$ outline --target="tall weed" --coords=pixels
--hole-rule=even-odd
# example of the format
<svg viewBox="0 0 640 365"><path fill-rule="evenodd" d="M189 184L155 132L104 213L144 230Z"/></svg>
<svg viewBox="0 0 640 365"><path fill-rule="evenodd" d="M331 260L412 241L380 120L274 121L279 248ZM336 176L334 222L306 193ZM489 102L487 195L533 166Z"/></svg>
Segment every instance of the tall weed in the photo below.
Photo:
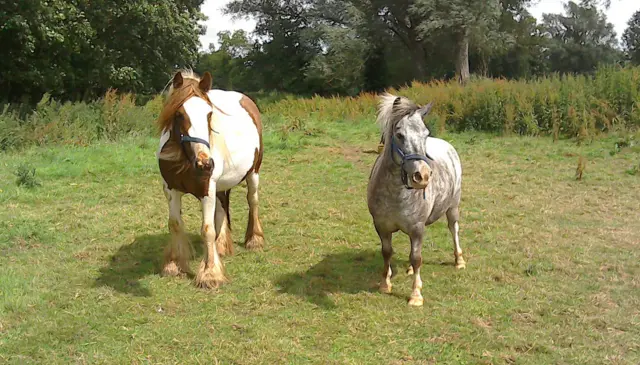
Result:
<svg viewBox="0 0 640 365"><path fill-rule="evenodd" d="M615 67L601 67L593 76L549 75L533 81L495 80L475 78L464 87L454 82L435 81L428 83L414 82L411 87L387 91L408 97L421 104L434 101L430 126L440 132L447 130L476 130L527 135L551 135L555 140L562 136L584 141L599 133L615 130L640 128L640 67ZM129 94L121 94L110 89L102 99L89 103L60 103L45 95L35 107L29 108L24 105L0 105L0 151L19 148L30 145L67 144L85 145L98 140L116 140L128 136L157 134L154 123L162 107L163 96L145 97L145 105L136 105L136 96ZM304 122L312 120L324 123L351 123L374 119L377 107L376 94L363 93L356 97L318 97L302 98L287 94L275 93L255 93L256 100L264 116L265 124L274 123L267 130L277 134L280 145L288 145L312 133Z"/></svg>

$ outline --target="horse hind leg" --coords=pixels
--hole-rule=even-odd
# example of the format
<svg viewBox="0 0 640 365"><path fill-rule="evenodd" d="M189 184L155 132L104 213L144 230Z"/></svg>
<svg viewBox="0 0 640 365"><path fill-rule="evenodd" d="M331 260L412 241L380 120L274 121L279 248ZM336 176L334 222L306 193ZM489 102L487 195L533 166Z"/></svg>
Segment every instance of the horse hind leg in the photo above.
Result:
<svg viewBox="0 0 640 365"><path fill-rule="evenodd" d="M448 227L451 233L453 241L454 247L455 267L458 269L462 269L466 267L466 263L463 257L462 249L461 249L459 241L459 210L457 206L448 210L447 213Z"/></svg>
<svg viewBox="0 0 640 365"><path fill-rule="evenodd" d="M264 244L264 234L259 217L258 208L258 198L259 176L256 172L251 172L247 178L247 199L249 206L249 214L247 228L245 236L245 247L249 250L259 250L263 248Z"/></svg>
<svg viewBox="0 0 640 365"><path fill-rule="evenodd" d="M230 190L217 193L217 200L215 217L217 237L216 242L218 253L220 256L233 255L233 243L230 219Z"/></svg>
<svg viewBox="0 0 640 365"><path fill-rule="evenodd" d="M162 276L175 276L190 273L188 262L193 253L193 249L184 231L184 224L181 215L181 203L182 193L175 190L169 190L165 188L165 194L167 198L169 207L169 217L168 224L171 235L171 240L164 250L164 262L162 272Z"/></svg>

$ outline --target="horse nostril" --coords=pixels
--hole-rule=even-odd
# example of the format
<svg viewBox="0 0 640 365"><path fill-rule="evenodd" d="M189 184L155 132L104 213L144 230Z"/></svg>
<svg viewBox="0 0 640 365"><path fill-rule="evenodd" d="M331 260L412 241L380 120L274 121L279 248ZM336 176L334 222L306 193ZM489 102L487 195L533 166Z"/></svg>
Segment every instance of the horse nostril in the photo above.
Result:
<svg viewBox="0 0 640 365"><path fill-rule="evenodd" d="M213 162L212 159L206 159L202 160L196 160L195 162L196 168L200 169L201 170L211 170L213 166Z"/></svg>
<svg viewBox="0 0 640 365"><path fill-rule="evenodd" d="M423 178L422 174L420 172L416 172L413 174L413 178L414 182L418 183L422 182Z"/></svg>

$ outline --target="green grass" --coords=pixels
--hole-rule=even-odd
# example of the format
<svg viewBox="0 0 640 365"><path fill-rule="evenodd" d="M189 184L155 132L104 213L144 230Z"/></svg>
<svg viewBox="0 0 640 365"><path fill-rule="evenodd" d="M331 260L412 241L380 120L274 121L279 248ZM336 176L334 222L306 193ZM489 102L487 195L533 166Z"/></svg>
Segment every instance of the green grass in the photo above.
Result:
<svg viewBox="0 0 640 365"><path fill-rule="evenodd" d="M111 143L101 142L88 146L36 147L0 155L0 309L0 363L17 364L89 363L158 364L213 363L228 364L283 363L418 364L443 363L466 364L638 364L640 358L640 177L625 172L639 164L639 146L616 147L617 137L605 137L578 145L573 141L526 137L503 137L474 133L443 135L460 151L464 170L461 239L468 269L457 272L453 267L453 250L447 227L442 221L428 228L423 253L424 308L410 308L407 304L412 280L403 273L408 263L409 243L405 235L394 236L394 294L377 293L382 267L379 245L366 205L366 183L379 137L371 120L330 124L309 121L294 128L266 127L266 151L261 178L261 214L267 239L265 252L248 252L242 247L247 211L244 186L232 192L232 210L236 255L223 259L232 281L214 292L199 290L187 279L159 277L163 247L168 241L167 208L155 159L156 139L139 137ZM200 206L193 197L183 199L187 229L200 253ZM20 165L34 166L40 186L29 189L17 185L14 173ZM581 182L574 177L579 156L584 156L587 165Z"/></svg>

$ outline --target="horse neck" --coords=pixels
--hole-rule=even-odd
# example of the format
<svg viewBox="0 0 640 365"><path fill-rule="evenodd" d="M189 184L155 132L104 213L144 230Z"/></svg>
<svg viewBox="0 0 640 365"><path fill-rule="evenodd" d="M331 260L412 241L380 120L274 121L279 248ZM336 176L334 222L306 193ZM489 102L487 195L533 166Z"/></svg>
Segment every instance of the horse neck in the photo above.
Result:
<svg viewBox="0 0 640 365"><path fill-rule="evenodd" d="M402 189L406 190L402 182L401 177L401 166L397 164L394 160L392 153L391 146L386 144L382 153L379 158L378 170L376 178L381 181L384 181L384 185L390 185L395 187L398 189Z"/></svg>
<svg viewBox="0 0 640 365"><path fill-rule="evenodd" d="M381 168L384 168L388 173L400 176L400 165L398 165L394 159L394 154L391 143L385 143L381 156L380 155L381 161Z"/></svg>

